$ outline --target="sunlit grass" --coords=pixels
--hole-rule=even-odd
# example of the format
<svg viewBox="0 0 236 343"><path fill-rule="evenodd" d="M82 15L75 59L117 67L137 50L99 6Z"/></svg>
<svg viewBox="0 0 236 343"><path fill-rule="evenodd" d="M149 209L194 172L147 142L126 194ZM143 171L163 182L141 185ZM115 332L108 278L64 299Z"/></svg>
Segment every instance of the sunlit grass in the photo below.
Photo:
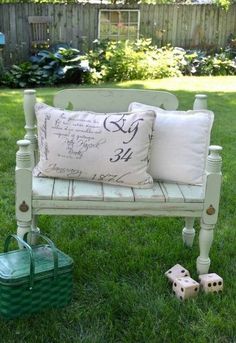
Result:
<svg viewBox="0 0 236 343"><path fill-rule="evenodd" d="M166 78L158 80L136 81L121 82L116 85L121 86L127 88L135 86L138 88L151 89L167 89L170 91L179 91L181 90L191 92L191 91L196 92L202 91L209 92L236 92L236 76L232 76L224 77L220 76L218 77L178 77L170 79L171 78Z"/></svg>

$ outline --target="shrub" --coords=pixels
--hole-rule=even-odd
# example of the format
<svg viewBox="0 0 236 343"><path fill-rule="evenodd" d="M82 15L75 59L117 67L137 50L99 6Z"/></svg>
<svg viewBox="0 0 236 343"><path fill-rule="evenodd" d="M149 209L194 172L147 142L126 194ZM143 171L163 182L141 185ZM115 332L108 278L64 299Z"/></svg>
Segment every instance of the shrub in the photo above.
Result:
<svg viewBox="0 0 236 343"><path fill-rule="evenodd" d="M184 74L197 75L197 76L210 75L214 76L227 75L235 75L236 71L236 59L231 57L231 56L227 51L214 54L213 56L206 53L202 51L188 51L185 56L186 61L187 61L185 69Z"/></svg>
<svg viewBox="0 0 236 343"><path fill-rule="evenodd" d="M23 88L27 86L38 86L44 84L50 84L50 80L51 81L53 85L53 80L51 80L47 79L44 74L43 70L40 70L39 66L37 65L33 65L33 64L29 62L25 62L18 65L13 65L10 71L6 72L4 76L3 75L3 80L2 82L3 84L13 88Z"/></svg>
<svg viewBox="0 0 236 343"><path fill-rule="evenodd" d="M123 42L101 41L103 42L95 41L93 49L85 55L81 55L78 49L72 49L67 46L57 46L51 50L42 50L36 56L32 56L29 62L24 62L17 66L15 65L4 75L2 83L11 87L21 87L51 85L61 83L84 83L93 84L110 81L114 82L138 79L154 79L185 75L195 75L199 76L208 75L236 75L236 60L234 46L235 41L232 37L229 47L224 51L212 54L199 50L191 50L185 51L184 49L170 46L159 48L151 44L151 39L140 39L134 42L127 41Z"/></svg>
<svg viewBox="0 0 236 343"><path fill-rule="evenodd" d="M48 50L42 50L30 58L29 62L25 62L18 65L13 65L11 69L4 75L2 83L8 86L13 87L40 86L51 85L59 83L83 83L83 74L89 71L88 65L77 49L67 49L59 46L55 53Z"/></svg>
<svg viewBox="0 0 236 343"><path fill-rule="evenodd" d="M87 54L87 58L91 67L91 73L86 81L94 83L101 81L121 81L137 79L154 79L166 77L185 75L235 75L236 71L236 61L231 51L226 50L212 55L200 50L186 51L180 48L174 48L170 46L159 48L151 45L151 39L141 39L134 42L112 42L106 41L100 42L96 41L94 48Z"/></svg>
<svg viewBox="0 0 236 343"><path fill-rule="evenodd" d="M234 35L231 33L228 38L227 41L226 51L227 53L230 57L231 58L235 58L236 56L236 35Z"/></svg>
<svg viewBox="0 0 236 343"><path fill-rule="evenodd" d="M94 49L87 54L87 58L92 69L91 72L99 73L98 79L105 81L119 81L140 79L169 77L172 76L181 76L180 67L184 54L181 50L168 46L159 49L151 45L151 39L140 39L135 42L125 41L111 42L107 41L101 42L96 41Z"/></svg>

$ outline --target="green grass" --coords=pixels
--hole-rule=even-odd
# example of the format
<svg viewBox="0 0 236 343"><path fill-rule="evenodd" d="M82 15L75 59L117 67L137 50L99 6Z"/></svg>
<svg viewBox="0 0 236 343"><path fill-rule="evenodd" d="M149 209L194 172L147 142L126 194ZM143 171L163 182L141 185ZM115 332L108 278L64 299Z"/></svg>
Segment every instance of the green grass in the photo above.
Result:
<svg viewBox="0 0 236 343"><path fill-rule="evenodd" d="M39 224L41 230L53 240L59 248L73 257L75 263L74 272L74 294L72 304L65 309L49 311L7 322L0 319L1 343L33 343L84 342L89 343L132 342L159 343L157 342L231 343L236 342L236 297L235 278L236 256L235 252L236 169L236 77L188 78L167 79L156 81L137 81L108 85L113 87L153 89L163 89L172 91L180 98L180 108L185 109L191 108L195 93L208 93L209 106L215 113L215 121L212 134L212 143L223 145L223 183L219 219L216 227L214 243L211 252L212 264L210 270L222 276L224 280L224 292L220 295L205 295L201 292L197 298L181 303L172 295L170 286L164 276L164 272L176 263L180 263L190 270L192 276L196 279L195 262L198 252L197 236L192 249L188 249L182 246L181 232L183 227L183 220L178 218L76 217L51 217L41 216ZM17 230L14 214L14 173L16 146L16 141L24 135L24 127L21 90L0 89L0 124L1 128L0 143L0 248L2 252L4 238ZM59 89L54 88L37 90L41 100L51 103L53 94ZM195 229L200 230L198 221Z"/></svg>

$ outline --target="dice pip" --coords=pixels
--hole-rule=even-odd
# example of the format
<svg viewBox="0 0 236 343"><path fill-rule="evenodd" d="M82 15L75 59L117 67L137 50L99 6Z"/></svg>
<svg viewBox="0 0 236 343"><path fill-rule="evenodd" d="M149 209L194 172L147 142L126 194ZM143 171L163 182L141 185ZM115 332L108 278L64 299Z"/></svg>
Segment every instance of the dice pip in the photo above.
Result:
<svg viewBox="0 0 236 343"><path fill-rule="evenodd" d="M179 264L177 264L174 266L165 273L165 274L169 280L170 281L173 283L176 278L184 277L186 276L190 276L190 275L189 271Z"/></svg>
<svg viewBox="0 0 236 343"><path fill-rule="evenodd" d="M211 274L207 274L199 275L199 277L200 285L203 291L206 293L214 292L215 293L221 292L223 289L223 280L220 276L215 273L209 273Z"/></svg>
<svg viewBox="0 0 236 343"><path fill-rule="evenodd" d="M183 300L197 296L197 295L199 291L199 283L192 279L192 278L188 276L186 277L176 278L173 283L173 287L172 287L174 295L181 300Z"/></svg>

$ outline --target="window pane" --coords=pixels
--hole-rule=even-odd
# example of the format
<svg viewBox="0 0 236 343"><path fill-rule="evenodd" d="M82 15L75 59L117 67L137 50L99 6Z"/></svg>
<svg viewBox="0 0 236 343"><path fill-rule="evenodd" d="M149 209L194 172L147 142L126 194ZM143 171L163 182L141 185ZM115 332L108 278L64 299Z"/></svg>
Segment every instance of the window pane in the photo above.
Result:
<svg viewBox="0 0 236 343"><path fill-rule="evenodd" d="M114 25L114 24L109 27L111 28L110 31L111 35L118 34L118 29L117 25Z"/></svg>
<svg viewBox="0 0 236 343"><path fill-rule="evenodd" d="M120 27L119 32L120 35L126 35L127 38L128 31L128 27L123 25L124 26Z"/></svg>
<svg viewBox="0 0 236 343"><path fill-rule="evenodd" d="M123 41L127 40L127 36L125 35L123 36L122 34L120 37L119 35L119 40Z"/></svg>
<svg viewBox="0 0 236 343"><path fill-rule="evenodd" d="M113 23L118 23L119 21L119 12L113 11L111 12L110 13L110 21Z"/></svg>
<svg viewBox="0 0 236 343"><path fill-rule="evenodd" d="M109 15L110 13L106 11L107 12L101 11L100 20L101 21L105 21L105 22L109 21Z"/></svg>
<svg viewBox="0 0 236 343"><path fill-rule="evenodd" d="M136 34L137 36L137 26L129 26L129 34Z"/></svg>
<svg viewBox="0 0 236 343"><path fill-rule="evenodd" d="M108 35L107 37L107 34L103 35L104 34L100 34L100 39L102 40L107 39Z"/></svg>
<svg viewBox="0 0 236 343"><path fill-rule="evenodd" d="M110 25L110 24L105 23L101 23L100 26L100 34L108 34L109 33Z"/></svg>
<svg viewBox="0 0 236 343"><path fill-rule="evenodd" d="M138 22L138 12L136 11L130 11L130 22Z"/></svg>
<svg viewBox="0 0 236 343"><path fill-rule="evenodd" d="M138 11L122 10L118 11L108 10L101 10L100 15L100 29L99 36L101 40L106 38L116 40L123 40L130 39L135 40L138 36L138 29L139 21Z"/></svg>
<svg viewBox="0 0 236 343"><path fill-rule="evenodd" d="M128 18L129 20L128 15L128 11L121 11L120 14L120 21L126 23L128 23Z"/></svg>

